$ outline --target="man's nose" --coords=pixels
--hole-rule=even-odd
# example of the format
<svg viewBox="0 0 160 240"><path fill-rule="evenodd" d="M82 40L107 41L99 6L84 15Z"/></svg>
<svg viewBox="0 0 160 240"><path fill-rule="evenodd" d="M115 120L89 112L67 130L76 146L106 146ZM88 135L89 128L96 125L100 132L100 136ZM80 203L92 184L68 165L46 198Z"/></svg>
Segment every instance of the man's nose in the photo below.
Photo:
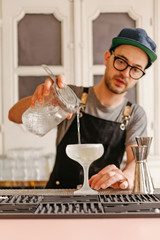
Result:
<svg viewBox="0 0 160 240"><path fill-rule="evenodd" d="M129 76L130 78L130 71L131 67L129 66L124 70L120 72L124 75L123 76L128 78Z"/></svg>

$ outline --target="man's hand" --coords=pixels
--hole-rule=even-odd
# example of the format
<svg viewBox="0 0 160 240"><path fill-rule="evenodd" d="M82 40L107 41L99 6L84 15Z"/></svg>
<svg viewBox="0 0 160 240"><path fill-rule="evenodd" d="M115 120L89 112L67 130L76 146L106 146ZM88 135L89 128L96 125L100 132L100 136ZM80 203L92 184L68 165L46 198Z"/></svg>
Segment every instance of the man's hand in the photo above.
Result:
<svg viewBox="0 0 160 240"><path fill-rule="evenodd" d="M35 91L31 99L31 108L34 108L35 106L35 101L36 103L37 99L39 104L43 104L44 98L44 96L48 96L50 94L53 87L53 80L49 78L47 78L43 84L38 85L38 86ZM60 88L64 88L65 81L65 77L62 75L58 75L57 79L57 83Z"/></svg>
<svg viewBox="0 0 160 240"><path fill-rule="evenodd" d="M44 98L44 97L49 95L50 94L53 87L53 80L49 78L47 78L43 84L38 85L33 95L33 96L26 97L18 101L9 111L8 116L9 120L14 122L17 123L22 123L22 116L23 114L29 107L34 108L35 106L35 102L37 101L41 104L43 104ZM57 83L60 88L64 88L65 81L65 77L63 75L59 75L57 78ZM72 115L71 114L66 118L69 119L70 119Z"/></svg>
<svg viewBox="0 0 160 240"><path fill-rule="evenodd" d="M114 165L109 165L107 166L101 170L98 174L94 175L90 178L89 183L93 189L99 190L100 188L105 189L109 187L111 187L115 189L125 189L129 188L129 182L127 178L123 172L118 168Z"/></svg>
<svg viewBox="0 0 160 240"><path fill-rule="evenodd" d="M43 104L44 100L45 95L46 96L49 96L53 88L53 80L51 78L47 78L43 84L38 85L38 86L35 91L32 97L31 96L31 100L30 107L33 108L35 107L35 103L37 100L39 104ZM59 87L60 88L64 88L65 83L65 79L64 75L58 75L57 79L57 83ZM72 117L72 114L71 114L66 118L69 119Z"/></svg>

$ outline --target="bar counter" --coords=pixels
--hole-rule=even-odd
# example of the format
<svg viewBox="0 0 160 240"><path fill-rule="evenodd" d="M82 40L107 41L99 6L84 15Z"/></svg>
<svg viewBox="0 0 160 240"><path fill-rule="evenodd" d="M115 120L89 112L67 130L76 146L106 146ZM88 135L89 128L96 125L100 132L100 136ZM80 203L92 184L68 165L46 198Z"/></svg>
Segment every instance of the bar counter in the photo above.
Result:
<svg viewBox="0 0 160 240"><path fill-rule="evenodd" d="M110 239L131 240L135 239L140 240L160 239L160 218L114 218L92 219L80 218L82 219L0 219L0 239L9 240L11 239L16 240L40 240L44 239L69 240L81 240ZM70 189L66 190L58 190L36 189L25 189L23 190L19 189L17 190L5 189L0 191L0 195L40 195L62 195L73 194L74 190ZM130 191L121 191L109 189L104 191L99 191L100 194L130 194ZM160 193L159 188L155 193Z"/></svg>
<svg viewBox="0 0 160 240"><path fill-rule="evenodd" d="M17 188L19 189L32 188L30 189L37 188L45 188L47 181L43 181L27 180L29 181L21 180L10 180L6 181L6 180L4 181L0 181L0 188L6 189L4 188L17 189Z"/></svg>

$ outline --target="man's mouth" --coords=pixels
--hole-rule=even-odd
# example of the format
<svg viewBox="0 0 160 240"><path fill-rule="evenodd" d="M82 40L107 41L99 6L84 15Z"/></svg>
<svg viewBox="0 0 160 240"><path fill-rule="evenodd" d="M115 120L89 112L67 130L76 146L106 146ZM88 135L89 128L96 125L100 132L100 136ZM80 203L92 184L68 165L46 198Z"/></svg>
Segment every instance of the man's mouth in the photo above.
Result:
<svg viewBox="0 0 160 240"><path fill-rule="evenodd" d="M126 85L126 81L120 78L115 78L115 81L116 85L121 86L122 85Z"/></svg>

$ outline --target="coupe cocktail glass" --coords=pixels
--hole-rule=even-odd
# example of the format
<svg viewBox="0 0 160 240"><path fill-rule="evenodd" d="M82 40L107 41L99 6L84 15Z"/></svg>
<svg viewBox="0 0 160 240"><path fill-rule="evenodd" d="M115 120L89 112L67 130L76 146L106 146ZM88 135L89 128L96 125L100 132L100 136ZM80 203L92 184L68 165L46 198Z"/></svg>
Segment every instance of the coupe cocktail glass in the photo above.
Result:
<svg viewBox="0 0 160 240"><path fill-rule="evenodd" d="M83 167L84 175L84 181L81 189L74 191L74 194L79 195L93 195L98 194L98 192L90 188L88 181L89 179L88 174L89 176L89 167L92 162L98 159L102 156L104 152L104 148L102 144L70 144L72 145L67 145L66 150L66 152L67 156L73 160L77 161Z"/></svg>

